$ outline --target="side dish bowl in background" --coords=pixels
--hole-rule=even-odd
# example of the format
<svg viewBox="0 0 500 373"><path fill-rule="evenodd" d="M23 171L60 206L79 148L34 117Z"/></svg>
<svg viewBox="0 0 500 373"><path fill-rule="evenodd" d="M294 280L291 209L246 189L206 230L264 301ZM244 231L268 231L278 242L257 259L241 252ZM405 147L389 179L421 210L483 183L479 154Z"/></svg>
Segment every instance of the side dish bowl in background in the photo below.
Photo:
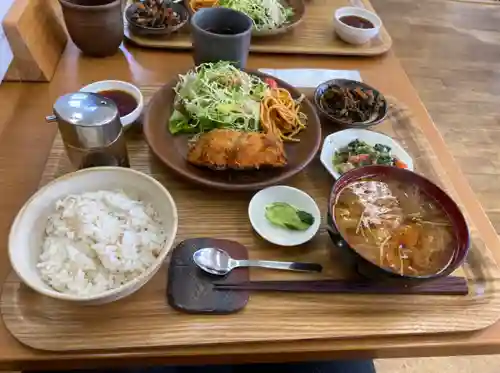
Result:
<svg viewBox="0 0 500 373"><path fill-rule="evenodd" d="M294 11L287 20L278 27L261 29L255 28L258 22L259 14L258 10L262 8L261 4L257 4L251 1L246 2L225 0L183 0L185 5L192 17L198 10L205 8L224 7L239 11L254 19L254 24L252 28L252 37L268 37L288 33L298 26L303 20L305 13L305 5L303 0L276 0L284 8L290 8ZM269 9L266 12L269 17L276 16L278 9L273 6L275 0L271 0L266 2Z"/></svg>
<svg viewBox="0 0 500 373"><path fill-rule="evenodd" d="M382 122L387 117L389 105L382 93L365 83L347 79L333 79L322 83L317 87L314 93L314 103L321 116L342 128L368 128Z"/></svg>
<svg viewBox="0 0 500 373"><path fill-rule="evenodd" d="M366 9L358 7L341 7L335 11L333 23L335 31L341 39L348 43L356 45L361 45L366 43L379 34L382 23L381 19L374 13Z"/></svg>
<svg viewBox="0 0 500 373"><path fill-rule="evenodd" d="M23 282L38 293L55 299L71 301L81 304L101 304L115 301L131 294L139 289L148 282L161 267L172 247L176 235L178 224L177 208L172 197L165 187L152 177L131 169L119 167L97 167L86 169L65 175L51 182L36 192L23 206L16 217L11 227L8 243L8 251L12 267ZM71 194L80 194L84 192L121 189L125 192L136 194L142 200L153 205L162 222L167 238L161 250L154 263L138 276L118 287L95 295L81 296L59 292L54 289L43 280L37 266L42 247L48 216L55 211L55 202Z"/></svg>
<svg viewBox="0 0 500 373"><path fill-rule="evenodd" d="M157 36L167 36L181 29L187 22L189 18L188 10L181 4L177 3L173 3L170 5L163 5L159 7L156 7L150 12L144 9L143 3L136 3L128 6L125 12L125 17L132 32L138 35ZM166 0L163 4L167 4Z"/></svg>
<svg viewBox="0 0 500 373"><path fill-rule="evenodd" d="M449 275L462 264L468 253L470 242L469 231L465 218L457 205L444 191L427 179L413 172L388 166L367 166L352 170L342 175L333 186L329 201L327 221L327 230L334 245L340 250L347 262L351 264L361 275L377 281L393 281L397 284L403 285L409 285ZM378 178L397 182L404 186L417 189L425 199L440 209L449 224L446 228L452 233L453 240L448 248L450 256L446 258L446 263L437 271L423 275L402 274L381 266L360 253L360 243L352 244L341 232L340 222L336 220L335 208L339 197L345 188L354 183ZM373 252L374 257L381 258L383 253ZM424 233L420 236L430 237ZM370 234L374 232L373 226ZM436 241L434 246L439 245ZM437 229L435 224L433 229Z"/></svg>
<svg viewBox="0 0 500 373"><path fill-rule="evenodd" d="M144 98L139 88L132 84L127 82L115 80L105 80L92 83L80 89L81 92L88 92L100 94L114 101L118 108L120 115L120 120L125 130L132 125L140 116L144 107Z"/></svg>
<svg viewBox="0 0 500 373"><path fill-rule="evenodd" d="M326 137L323 143L320 158L321 162L331 175L337 180L343 173L336 169L334 162L335 154L345 147L350 143L355 140L363 141L369 145L374 146L378 144L389 147L391 155L405 163L407 170L413 171L414 169L413 161L411 157L400 144L390 137L380 133L368 130L358 129L348 129L336 132Z"/></svg>
<svg viewBox="0 0 500 373"><path fill-rule="evenodd" d="M283 6L293 8L293 14L291 18L285 23L279 27L274 29L266 30L256 30L255 27L252 31L252 37L266 37L285 34L291 31L301 24L305 15L306 8L305 3L301 0L284 0L280 1Z"/></svg>

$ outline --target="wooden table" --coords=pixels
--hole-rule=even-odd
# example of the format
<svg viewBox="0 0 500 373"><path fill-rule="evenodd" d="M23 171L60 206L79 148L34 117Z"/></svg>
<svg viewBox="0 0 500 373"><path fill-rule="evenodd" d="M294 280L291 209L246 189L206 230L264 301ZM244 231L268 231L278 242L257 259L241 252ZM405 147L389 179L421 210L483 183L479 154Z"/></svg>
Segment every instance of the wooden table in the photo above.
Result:
<svg viewBox="0 0 500 373"><path fill-rule="evenodd" d="M120 79L143 85L166 82L176 74L185 71L191 64L191 56L187 54L142 50L126 47L114 57L98 60L81 57L75 47L69 45L61 61L53 81L48 84L33 84L5 83L0 86L0 232L2 246L0 253L0 277L5 278L10 271L6 245L9 226L18 209L36 189L56 131L56 125L44 123L44 116L50 113L52 104L59 95L76 90L84 84L103 79ZM38 351L23 346L10 336L4 326L0 326L0 369L47 369L139 364L191 363L284 361L338 358L388 357L500 353L500 323L485 330L464 334L333 340L328 343L312 341L298 343L244 344L220 347L214 346L127 351L60 354ZM485 242L496 255L496 259L500 264L500 243L496 234L464 177L456 166L442 138L431 120L395 56L392 51L383 57L369 59L286 56L251 56L249 67L290 68L307 67L360 70L364 80L408 105L443 162L450 165L447 171Z"/></svg>

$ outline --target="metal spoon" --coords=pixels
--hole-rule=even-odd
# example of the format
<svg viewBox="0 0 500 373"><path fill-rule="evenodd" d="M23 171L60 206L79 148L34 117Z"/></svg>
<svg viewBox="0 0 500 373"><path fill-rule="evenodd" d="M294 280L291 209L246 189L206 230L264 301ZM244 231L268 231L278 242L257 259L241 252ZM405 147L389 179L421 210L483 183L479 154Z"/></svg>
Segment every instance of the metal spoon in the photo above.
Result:
<svg viewBox="0 0 500 373"><path fill-rule="evenodd" d="M202 270L215 275L226 275L235 268L240 267L260 267L274 269L287 270L305 272L321 272L323 267L319 264L311 263L288 262L253 260L236 260L230 257L228 253L223 250L216 248L207 247L197 250L193 255L193 260Z"/></svg>

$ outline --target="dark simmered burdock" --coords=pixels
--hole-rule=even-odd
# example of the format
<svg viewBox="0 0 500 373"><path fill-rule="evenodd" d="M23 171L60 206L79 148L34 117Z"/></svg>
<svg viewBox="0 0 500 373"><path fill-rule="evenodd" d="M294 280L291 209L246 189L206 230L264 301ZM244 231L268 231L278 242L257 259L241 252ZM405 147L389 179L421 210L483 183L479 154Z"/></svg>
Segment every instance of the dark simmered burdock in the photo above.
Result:
<svg viewBox="0 0 500 373"><path fill-rule="evenodd" d="M180 15L172 9L172 0L143 0L138 2L130 19L137 24L141 26L153 28L168 28L176 26L181 23L182 20Z"/></svg>
<svg viewBox="0 0 500 373"><path fill-rule="evenodd" d="M325 112L339 120L349 124L354 123L371 121L377 117L381 107L385 104L383 97L372 90L357 86L353 87L333 85L329 85L319 98L319 104Z"/></svg>

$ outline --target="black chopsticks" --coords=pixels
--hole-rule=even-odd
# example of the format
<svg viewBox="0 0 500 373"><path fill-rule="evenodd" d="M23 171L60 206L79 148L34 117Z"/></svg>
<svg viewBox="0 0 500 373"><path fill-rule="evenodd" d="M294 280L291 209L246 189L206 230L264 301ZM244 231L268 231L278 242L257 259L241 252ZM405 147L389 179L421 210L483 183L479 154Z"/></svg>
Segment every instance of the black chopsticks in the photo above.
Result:
<svg viewBox="0 0 500 373"><path fill-rule="evenodd" d="M364 294L416 294L439 295L468 295L467 279L460 277L456 277L450 276L408 286L402 286L391 283L379 283L370 281L332 280L306 281L254 281L234 283L222 282L214 282L214 290L234 290L239 291L243 290L264 291L297 292L322 293L341 293Z"/></svg>

